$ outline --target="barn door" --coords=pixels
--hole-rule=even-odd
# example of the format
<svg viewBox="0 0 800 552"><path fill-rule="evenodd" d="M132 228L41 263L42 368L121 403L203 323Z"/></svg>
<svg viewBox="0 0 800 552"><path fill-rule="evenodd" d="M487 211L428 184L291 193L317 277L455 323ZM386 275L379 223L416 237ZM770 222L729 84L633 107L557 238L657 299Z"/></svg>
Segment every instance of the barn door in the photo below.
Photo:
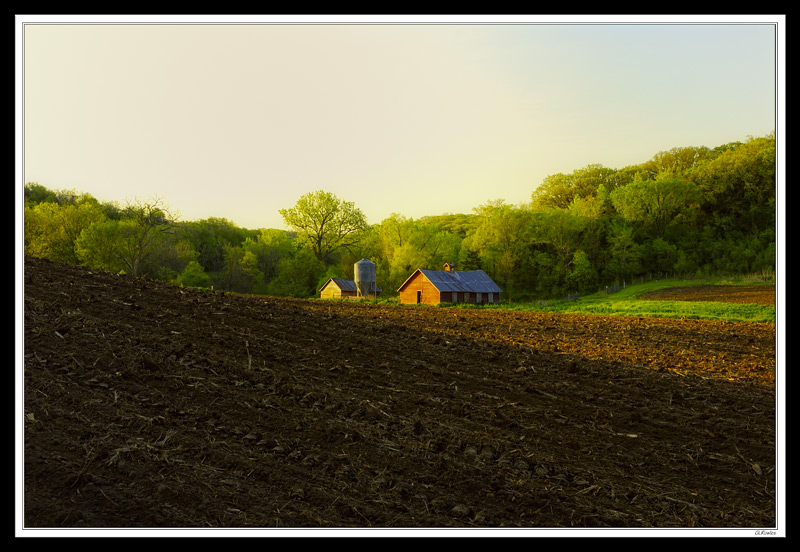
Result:
<svg viewBox="0 0 800 552"><path fill-rule="evenodd" d="M420 290L418 290L416 300L417 304L421 304L422 300L422 291Z"/></svg>

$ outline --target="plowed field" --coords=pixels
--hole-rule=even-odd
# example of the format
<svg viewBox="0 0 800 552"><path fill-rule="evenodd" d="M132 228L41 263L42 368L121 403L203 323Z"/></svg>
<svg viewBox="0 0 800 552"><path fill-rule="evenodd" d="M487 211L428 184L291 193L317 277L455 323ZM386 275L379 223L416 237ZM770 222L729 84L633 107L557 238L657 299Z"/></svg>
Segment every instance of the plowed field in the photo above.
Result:
<svg viewBox="0 0 800 552"><path fill-rule="evenodd" d="M776 524L775 415L775 330L773 325L545 314L244 297L188 289L26 258L24 280L24 526L84 528L471 527L770 528Z"/></svg>
<svg viewBox="0 0 800 552"><path fill-rule="evenodd" d="M664 300L697 301L712 301L736 303L752 303L766 305L774 305L776 299L774 286L759 285L745 286L702 285L700 286L688 286L672 287L650 292L642 296L641 299Z"/></svg>

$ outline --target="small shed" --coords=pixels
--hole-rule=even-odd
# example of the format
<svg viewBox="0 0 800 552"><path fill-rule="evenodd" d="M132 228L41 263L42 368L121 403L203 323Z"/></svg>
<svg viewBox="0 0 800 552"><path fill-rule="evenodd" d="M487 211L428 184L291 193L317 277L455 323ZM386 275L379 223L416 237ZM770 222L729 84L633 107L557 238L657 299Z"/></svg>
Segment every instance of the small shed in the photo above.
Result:
<svg viewBox="0 0 800 552"><path fill-rule="evenodd" d="M354 280L339 278L330 278L322 287L320 290L320 298L342 298L355 297L357 294L357 288Z"/></svg>
<svg viewBox="0 0 800 552"><path fill-rule="evenodd" d="M355 280L339 278L330 278L319 290L321 298L356 298L360 297ZM381 289L373 286L373 296L381 294Z"/></svg>
<svg viewBox="0 0 800 552"><path fill-rule="evenodd" d="M401 303L414 304L465 303L477 304L499 303L502 290L483 270L456 271L454 265L445 263L444 270L417 269L398 289Z"/></svg>

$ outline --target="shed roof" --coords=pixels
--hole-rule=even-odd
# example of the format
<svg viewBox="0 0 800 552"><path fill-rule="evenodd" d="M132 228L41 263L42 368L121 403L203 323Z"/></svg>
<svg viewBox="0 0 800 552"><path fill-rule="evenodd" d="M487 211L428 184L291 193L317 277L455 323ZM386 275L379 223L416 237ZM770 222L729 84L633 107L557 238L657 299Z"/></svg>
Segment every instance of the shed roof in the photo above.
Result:
<svg viewBox="0 0 800 552"><path fill-rule="evenodd" d="M332 282L342 291L357 291L357 288L355 284L354 280L345 279L341 278L330 278L322 287L319 291L321 291L324 289Z"/></svg>
<svg viewBox="0 0 800 552"><path fill-rule="evenodd" d="M447 271L439 270L417 269L403 284L398 290L402 290L405 286L414 276L418 272L422 274L441 292L455 291L460 292L485 293L498 293L502 292L501 288L482 270L465 271Z"/></svg>

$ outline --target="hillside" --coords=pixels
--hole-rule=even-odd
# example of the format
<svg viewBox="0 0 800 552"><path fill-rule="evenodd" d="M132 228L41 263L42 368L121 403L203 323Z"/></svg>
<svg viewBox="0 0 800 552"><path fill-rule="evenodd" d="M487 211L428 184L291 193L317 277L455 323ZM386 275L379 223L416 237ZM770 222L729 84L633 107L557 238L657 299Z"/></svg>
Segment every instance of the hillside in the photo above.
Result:
<svg viewBox="0 0 800 552"><path fill-rule="evenodd" d="M772 325L444 309L250 297L197 291L26 257L24 280L24 519L26 527L260 527L491 527L753 528L775 525L775 331Z"/></svg>

